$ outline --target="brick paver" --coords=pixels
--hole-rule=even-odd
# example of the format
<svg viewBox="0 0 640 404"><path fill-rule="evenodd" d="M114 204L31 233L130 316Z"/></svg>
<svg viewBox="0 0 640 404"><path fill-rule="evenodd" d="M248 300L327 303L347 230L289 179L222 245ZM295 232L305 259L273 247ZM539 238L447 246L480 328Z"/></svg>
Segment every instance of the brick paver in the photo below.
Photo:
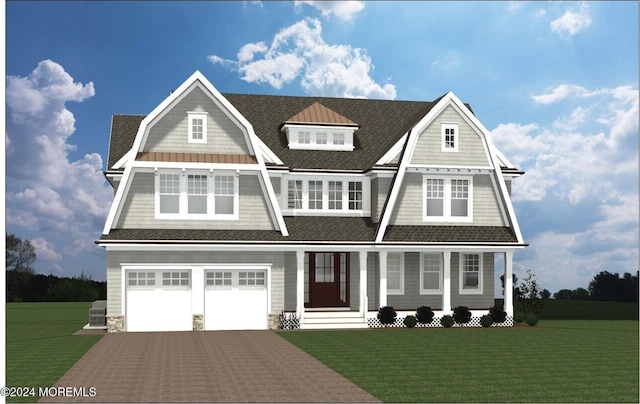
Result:
<svg viewBox="0 0 640 404"><path fill-rule="evenodd" d="M78 361L58 382L55 386L85 388L86 396L74 397L63 396L41 398L41 402L288 402L374 402L378 400L272 331L214 331L210 332L180 332L107 334ZM91 397L91 387L95 388L95 396Z"/></svg>

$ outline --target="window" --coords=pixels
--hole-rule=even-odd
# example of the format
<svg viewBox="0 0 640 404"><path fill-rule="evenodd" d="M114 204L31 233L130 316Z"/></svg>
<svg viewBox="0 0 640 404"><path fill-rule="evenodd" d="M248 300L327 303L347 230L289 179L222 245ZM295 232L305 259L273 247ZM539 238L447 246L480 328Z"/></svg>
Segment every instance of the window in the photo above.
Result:
<svg viewBox="0 0 640 404"><path fill-rule="evenodd" d="M187 182L188 212L190 214L207 214L207 175L193 175L189 174Z"/></svg>
<svg viewBox="0 0 640 404"><path fill-rule="evenodd" d="M329 283L334 282L334 253L316 253L315 256L314 281L317 283Z"/></svg>
<svg viewBox="0 0 640 404"><path fill-rule="evenodd" d="M424 204L423 221L458 222L471 222L473 214L472 201L472 183L473 177L446 177L424 176Z"/></svg>
<svg viewBox="0 0 640 404"><path fill-rule="evenodd" d="M207 112L188 112L188 143L207 143Z"/></svg>
<svg viewBox="0 0 640 404"><path fill-rule="evenodd" d="M128 286L155 286L155 272L128 272Z"/></svg>
<svg viewBox="0 0 640 404"><path fill-rule="evenodd" d="M303 132L301 130L298 135L298 142L302 144L310 144L311 142L311 132L307 131Z"/></svg>
<svg viewBox="0 0 640 404"><path fill-rule="evenodd" d="M162 286L189 286L189 271L173 271L169 272L162 272Z"/></svg>
<svg viewBox="0 0 640 404"><path fill-rule="evenodd" d="M316 144L323 145L329 144L328 143L328 136L326 132L317 132L316 135Z"/></svg>
<svg viewBox="0 0 640 404"><path fill-rule="evenodd" d="M393 295L403 295L403 288L404 284L403 279L404 272L403 263L403 253L387 253L387 293Z"/></svg>
<svg viewBox="0 0 640 404"><path fill-rule="evenodd" d="M322 190L322 186L323 182L321 181L309 181L309 209L322 209L323 194Z"/></svg>
<svg viewBox="0 0 640 404"><path fill-rule="evenodd" d="M426 216L435 216L440 217L444 216L444 179L427 178L425 182L426 192Z"/></svg>
<svg viewBox="0 0 640 404"><path fill-rule="evenodd" d="M220 172L211 174L208 170L194 170L183 172L167 170L160 170L156 176L156 219L238 219L238 179L235 174L231 175Z"/></svg>
<svg viewBox="0 0 640 404"><path fill-rule="evenodd" d="M265 284L264 272L239 272L238 284L241 286L261 286Z"/></svg>
<svg viewBox="0 0 640 404"><path fill-rule="evenodd" d="M420 291L421 294L438 294L442 293L443 265L442 254L438 253L423 253L421 256Z"/></svg>
<svg viewBox="0 0 640 404"><path fill-rule="evenodd" d="M229 215L234 214L234 188L235 176L215 176L215 214L220 215L220 214Z"/></svg>
<svg viewBox="0 0 640 404"><path fill-rule="evenodd" d="M356 181L349 181L349 210L361 210L362 208L363 195L362 186L362 182Z"/></svg>
<svg viewBox="0 0 640 404"><path fill-rule="evenodd" d="M180 185L180 174L159 174L159 212L165 214L179 213Z"/></svg>
<svg viewBox="0 0 640 404"><path fill-rule="evenodd" d="M332 142L332 144L337 145L344 145L345 143L345 137L343 133L333 133Z"/></svg>
<svg viewBox="0 0 640 404"><path fill-rule="evenodd" d="M460 279L460 294L482 294L482 255L478 253L468 253L466 254L461 254Z"/></svg>
<svg viewBox="0 0 640 404"><path fill-rule="evenodd" d="M294 211L304 212L308 214L329 214L351 216L365 216L370 214L370 197L369 193L370 183L368 178L363 178L354 182L353 177L343 176L328 176L324 179L289 179L294 176L282 179L282 208L285 214L294 214Z"/></svg>
<svg viewBox="0 0 640 404"><path fill-rule="evenodd" d="M342 181L328 181L328 189L329 195L328 193L329 203L328 208L331 210L342 210L342 200L343 196L342 187Z"/></svg>
<svg viewBox="0 0 640 404"><path fill-rule="evenodd" d="M302 180L288 180L288 188L287 205L288 209L302 209L302 203L303 191Z"/></svg>
<svg viewBox="0 0 640 404"><path fill-rule="evenodd" d="M206 286L232 286L232 272L215 271L217 272L206 272Z"/></svg>
<svg viewBox="0 0 640 404"><path fill-rule="evenodd" d="M442 151L449 152L458 152L458 145L459 141L458 136L458 124L442 124Z"/></svg>

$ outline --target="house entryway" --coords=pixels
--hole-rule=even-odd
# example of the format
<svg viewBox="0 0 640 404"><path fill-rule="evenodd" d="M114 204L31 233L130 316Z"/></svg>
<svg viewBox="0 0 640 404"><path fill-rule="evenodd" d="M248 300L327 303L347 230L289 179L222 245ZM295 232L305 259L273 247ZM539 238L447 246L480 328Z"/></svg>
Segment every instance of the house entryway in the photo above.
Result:
<svg viewBox="0 0 640 404"><path fill-rule="evenodd" d="M305 307L312 308L334 308L349 307L349 253L339 252L307 252L309 288L309 300Z"/></svg>

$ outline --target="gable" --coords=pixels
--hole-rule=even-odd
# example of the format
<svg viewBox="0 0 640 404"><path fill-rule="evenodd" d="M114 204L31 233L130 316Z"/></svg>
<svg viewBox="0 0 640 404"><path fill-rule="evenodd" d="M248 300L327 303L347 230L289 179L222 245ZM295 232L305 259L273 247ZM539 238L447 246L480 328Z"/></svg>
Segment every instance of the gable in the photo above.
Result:
<svg viewBox="0 0 640 404"><path fill-rule="evenodd" d="M285 123L294 124L313 124L345 126L357 126L357 124L349 119L330 109L318 102L315 103L287 120Z"/></svg>
<svg viewBox="0 0 640 404"><path fill-rule="evenodd" d="M475 166L488 167L492 165L486 145L479 131L471 125L459 111L453 105L448 105L419 135L410 164L416 164L450 166ZM442 132L443 125L451 125L457 127L457 151L451 152L442 150L443 137Z"/></svg>
<svg viewBox="0 0 640 404"><path fill-rule="evenodd" d="M240 154L249 155L250 151L244 132L200 86L196 84L189 89L187 94L169 107L167 111L151 122L141 152L149 152L203 153L210 154ZM189 143L189 121L188 117L190 112L201 112L206 113L206 143Z"/></svg>

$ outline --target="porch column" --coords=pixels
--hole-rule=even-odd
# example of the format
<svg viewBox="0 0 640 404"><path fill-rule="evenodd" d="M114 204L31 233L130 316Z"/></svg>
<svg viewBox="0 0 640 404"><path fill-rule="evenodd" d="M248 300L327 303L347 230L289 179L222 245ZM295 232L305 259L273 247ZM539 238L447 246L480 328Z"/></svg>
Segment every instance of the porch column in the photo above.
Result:
<svg viewBox="0 0 640 404"><path fill-rule="evenodd" d="M304 312L304 260L305 252L299 249L296 253L296 293L296 313L298 317L302 320Z"/></svg>
<svg viewBox="0 0 640 404"><path fill-rule="evenodd" d="M360 283L360 311L364 316L368 309L367 284L367 251L359 251Z"/></svg>
<svg viewBox="0 0 640 404"><path fill-rule="evenodd" d="M442 309L445 315L451 313L451 251L443 251L443 284L442 305Z"/></svg>
<svg viewBox="0 0 640 404"><path fill-rule="evenodd" d="M513 316L514 312L513 303L513 280L512 275L513 271L512 267L513 255L513 251L506 251L504 254L504 309L508 316Z"/></svg>
<svg viewBox="0 0 640 404"><path fill-rule="evenodd" d="M379 268L380 272L379 287L379 307L383 307L387 306L387 251L379 251L378 255L379 257Z"/></svg>

